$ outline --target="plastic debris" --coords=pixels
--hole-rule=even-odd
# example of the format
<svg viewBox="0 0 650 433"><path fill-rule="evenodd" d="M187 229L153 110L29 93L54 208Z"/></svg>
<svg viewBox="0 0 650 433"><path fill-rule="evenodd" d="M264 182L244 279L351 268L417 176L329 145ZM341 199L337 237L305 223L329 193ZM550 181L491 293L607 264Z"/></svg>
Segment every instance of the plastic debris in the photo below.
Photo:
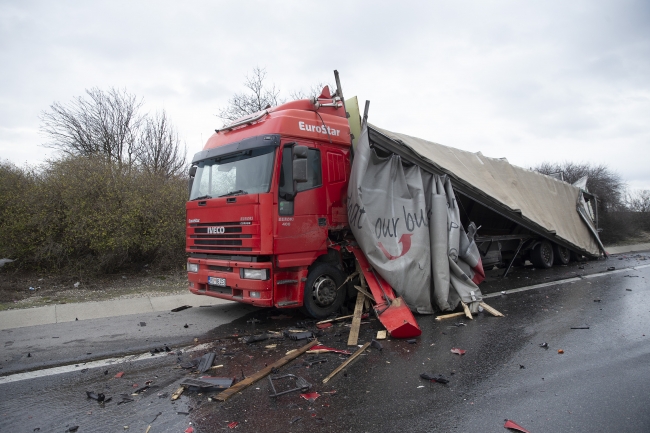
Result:
<svg viewBox="0 0 650 433"><path fill-rule="evenodd" d="M309 331L305 331L303 332L285 332L285 336L293 340L301 340L311 338L313 337L313 333Z"/></svg>
<svg viewBox="0 0 650 433"><path fill-rule="evenodd" d="M192 308L192 307L188 305L183 305L185 306L178 307L171 310L171 312L178 312L182 311L186 309Z"/></svg>
<svg viewBox="0 0 650 433"><path fill-rule="evenodd" d="M588 326L585 326L581 327L572 327L569 329L590 329L590 327Z"/></svg>
<svg viewBox="0 0 650 433"><path fill-rule="evenodd" d="M198 368L199 372L202 373L206 372L212 365L216 356L216 352L209 352L211 353L207 353L201 357Z"/></svg>
<svg viewBox="0 0 650 433"><path fill-rule="evenodd" d="M313 392L311 393L307 393L299 395L306 400L312 403L319 397L320 397L320 394L317 392Z"/></svg>
<svg viewBox="0 0 650 433"><path fill-rule="evenodd" d="M330 322L326 323L318 324L316 324L316 327L319 329L324 329L332 327L334 325Z"/></svg>
<svg viewBox="0 0 650 433"><path fill-rule="evenodd" d="M194 428L190 426L191 427L189 427L183 432L186 433L192 433L194 432Z"/></svg>
<svg viewBox="0 0 650 433"><path fill-rule="evenodd" d="M249 336L241 338L243 339L241 340L247 344L249 344L255 342L264 341L268 339L270 337L266 334L262 334L262 335Z"/></svg>
<svg viewBox="0 0 650 433"><path fill-rule="evenodd" d="M301 419L303 417L296 417L294 418L288 423L293 424Z"/></svg>
<svg viewBox="0 0 650 433"><path fill-rule="evenodd" d="M505 421L504 428L511 429L519 431L523 433L530 433L529 431L520 426L512 420L506 419Z"/></svg>
<svg viewBox="0 0 650 433"><path fill-rule="evenodd" d="M78 424L77 426L72 426L68 428L66 432L72 432L70 433L76 432L79 428Z"/></svg>
<svg viewBox="0 0 650 433"><path fill-rule="evenodd" d="M452 348L451 351L451 353L460 355L464 355L466 352L466 350L456 348Z"/></svg>
<svg viewBox="0 0 650 433"><path fill-rule="evenodd" d="M427 373L421 373L420 376L423 379L428 380L431 382L435 382L443 384L445 384L449 383L449 380L445 378L441 375L435 375Z"/></svg>
<svg viewBox="0 0 650 433"><path fill-rule="evenodd" d="M4 259L0 259L0 268L4 266L5 264L14 262L16 260L14 260L7 258L2 258Z"/></svg>
<svg viewBox="0 0 650 433"><path fill-rule="evenodd" d="M189 328L189 325L187 323L182 327L186 328Z"/></svg>
<svg viewBox="0 0 650 433"><path fill-rule="evenodd" d="M562 349L558 349L558 354L564 354L564 350Z"/></svg>
<svg viewBox="0 0 650 433"><path fill-rule="evenodd" d="M35 291L36 289L33 287L29 287L30 292L31 291Z"/></svg>
<svg viewBox="0 0 650 433"><path fill-rule="evenodd" d="M80 286L80 282L77 282L72 285L76 288L78 288Z"/></svg>
<svg viewBox="0 0 650 433"><path fill-rule="evenodd" d="M234 421L230 423L229 422L228 426L231 430L232 429L236 428L239 424L239 422L235 421Z"/></svg>
<svg viewBox="0 0 650 433"><path fill-rule="evenodd" d="M549 348L549 346L547 342L544 342L539 344L539 347L547 349Z"/></svg>
<svg viewBox="0 0 650 433"><path fill-rule="evenodd" d="M407 343L412 344L414 344L418 341L414 338L412 339L410 339L406 340Z"/></svg>
<svg viewBox="0 0 650 433"><path fill-rule="evenodd" d="M105 395L102 393L96 393L98 394L88 391L86 391L87 397L95 400L100 403L105 401Z"/></svg>
<svg viewBox="0 0 650 433"><path fill-rule="evenodd" d="M376 340L374 338L371 342L371 347L372 347L380 351L380 353L383 349L383 345Z"/></svg>
<svg viewBox="0 0 650 433"><path fill-rule="evenodd" d="M209 389L224 390L233 385L234 379L225 377L202 376L198 379L194 379L188 378L183 380L180 384L181 386L190 387L196 387L202 390L205 389Z"/></svg>
<svg viewBox="0 0 650 433"><path fill-rule="evenodd" d="M610 266L612 267L608 267L607 270L608 271L612 271L616 269L614 266Z"/></svg>

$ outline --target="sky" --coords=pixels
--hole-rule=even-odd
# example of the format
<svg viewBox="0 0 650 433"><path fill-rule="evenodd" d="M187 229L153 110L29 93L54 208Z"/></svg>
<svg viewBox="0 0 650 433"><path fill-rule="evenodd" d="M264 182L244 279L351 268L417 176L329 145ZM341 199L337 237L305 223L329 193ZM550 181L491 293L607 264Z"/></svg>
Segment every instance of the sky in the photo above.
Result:
<svg viewBox="0 0 650 433"><path fill-rule="evenodd" d="M528 168L543 162L571 161L605 164L618 173L631 189L650 189L650 4L647 0L497 1L231 1L62 1L0 0L0 158L16 164L37 164L58 155L42 145L48 140L40 131L39 115L54 102L67 103L91 88L121 88L144 99L144 111L167 110L191 156L200 150L221 121L216 115L234 93L243 92L245 76L258 66L266 70L268 84L276 84L284 97L320 82L334 83L333 69L340 72L344 95L370 101L369 121L380 127L492 157L506 157L510 163Z"/></svg>

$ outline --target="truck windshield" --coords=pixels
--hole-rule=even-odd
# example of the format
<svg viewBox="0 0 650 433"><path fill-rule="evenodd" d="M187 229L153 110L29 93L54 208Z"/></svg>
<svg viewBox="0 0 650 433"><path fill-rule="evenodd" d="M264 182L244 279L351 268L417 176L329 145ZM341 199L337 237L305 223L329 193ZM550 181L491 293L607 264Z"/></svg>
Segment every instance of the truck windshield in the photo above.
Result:
<svg viewBox="0 0 650 433"><path fill-rule="evenodd" d="M274 155L276 147L272 146L267 146L208 159L198 162L195 177L190 195L190 200L213 198L223 196L263 193L269 192L272 176Z"/></svg>

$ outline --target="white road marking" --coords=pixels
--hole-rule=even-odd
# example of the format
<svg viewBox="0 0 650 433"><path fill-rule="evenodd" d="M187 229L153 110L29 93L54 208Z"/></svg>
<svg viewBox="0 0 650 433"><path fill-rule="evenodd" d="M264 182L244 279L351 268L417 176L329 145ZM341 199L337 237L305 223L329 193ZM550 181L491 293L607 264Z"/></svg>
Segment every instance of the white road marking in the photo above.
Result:
<svg viewBox="0 0 650 433"><path fill-rule="evenodd" d="M650 267L650 263L649 265L644 265L625 268L588 275L580 277L573 277L562 280L538 284L520 288L507 290L503 292L497 292L483 295L483 299L500 296L503 294L510 294L532 290L536 289L579 281L583 279L588 279L625 272L629 272L631 270L637 270Z"/></svg>
<svg viewBox="0 0 650 433"><path fill-rule="evenodd" d="M14 374L0 377L0 384L10 383L25 380L45 377L87 369L112 366L128 363L164 357L179 350L188 353L194 352L208 348L211 344L200 344L195 346L189 346L169 352L163 352L153 355L149 352L138 355L130 355L122 357L109 358L90 362L73 364Z"/></svg>

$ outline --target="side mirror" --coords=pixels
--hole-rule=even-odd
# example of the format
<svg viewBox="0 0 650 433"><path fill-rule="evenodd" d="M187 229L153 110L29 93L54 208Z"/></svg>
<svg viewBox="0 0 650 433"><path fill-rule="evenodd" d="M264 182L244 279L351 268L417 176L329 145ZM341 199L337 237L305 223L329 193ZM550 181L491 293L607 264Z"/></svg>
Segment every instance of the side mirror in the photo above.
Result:
<svg viewBox="0 0 650 433"><path fill-rule="evenodd" d="M194 165L190 167L189 172L189 177L192 178L195 176L197 170L197 166Z"/></svg>

